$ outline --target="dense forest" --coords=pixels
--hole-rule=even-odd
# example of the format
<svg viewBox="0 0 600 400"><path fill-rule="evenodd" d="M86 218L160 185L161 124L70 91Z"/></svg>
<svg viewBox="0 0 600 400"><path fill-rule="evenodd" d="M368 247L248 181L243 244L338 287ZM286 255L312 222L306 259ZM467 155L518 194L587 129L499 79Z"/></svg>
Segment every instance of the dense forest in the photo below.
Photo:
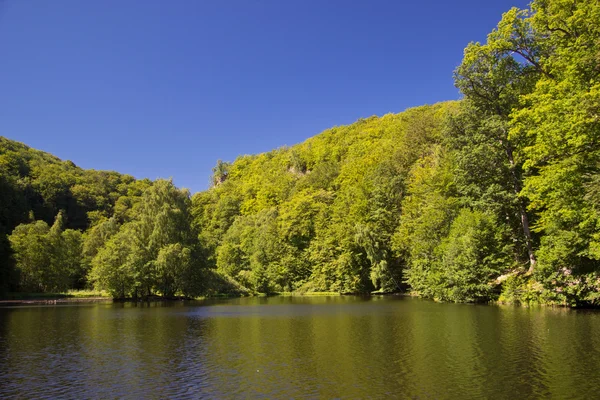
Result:
<svg viewBox="0 0 600 400"><path fill-rule="evenodd" d="M191 195L166 180L139 180L118 173L88 170L0 137L0 291L56 291L88 287L107 290L115 297L140 297L154 294L194 296L213 293L337 292L341 293L404 292L444 301L538 303L572 305L597 304L600 300L600 23L600 1L535 0L527 10L510 9L483 43L469 43L454 78L463 100L409 109L401 113L362 119L350 125L332 128L300 144L257 155L241 156L232 163L217 161L210 190Z"/></svg>

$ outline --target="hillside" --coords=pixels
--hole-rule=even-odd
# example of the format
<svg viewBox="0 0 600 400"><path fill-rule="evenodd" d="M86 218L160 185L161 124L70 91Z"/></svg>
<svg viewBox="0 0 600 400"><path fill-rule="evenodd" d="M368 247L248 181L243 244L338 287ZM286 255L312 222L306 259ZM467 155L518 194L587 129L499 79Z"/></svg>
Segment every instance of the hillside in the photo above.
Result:
<svg viewBox="0 0 600 400"><path fill-rule="evenodd" d="M202 246L212 267L235 278L246 286L262 292L303 290L310 291L364 292L382 287L386 290L399 290L402 286L401 263L392 248L392 237L399 226L402 204L418 163L439 155L442 139L442 125L448 113L457 108L457 103L442 103L432 106L419 107L402 113L362 119L351 125L332 128L300 144L253 156L241 156L231 164L219 163L215 168L214 187L193 197L193 213Z"/></svg>
<svg viewBox="0 0 600 400"><path fill-rule="evenodd" d="M0 136L0 278L0 288L5 288L17 278L11 274L13 262L7 237L19 224L39 220L51 226L60 210L64 212L64 228L84 231L94 223L116 215L121 220L126 219L132 203L151 183L147 180L137 181L131 176L109 171L84 170L69 161L63 161L48 153L33 149L21 143Z"/></svg>
<svg viewBox="0 0 600 400"><path fill-rule="evenodd" d="M257 291L312 290L350 292L408 290L417 295L441 300L543 303L570 305L597 304L600 298L600 70L598 60L600 52L600 6L594 1L566 2L538 0L526 10L510 9L483 43L471 43L465 48L463 61L454 72L455 84L464 96L464 101L414 109L401 114L361 120L349 126L333 128L299 145L255 156L242 156L231 164L219 162L214 170L214 188L193 198L193 216L209 264Z"/></svg>
<svg viewBox="0 0 600 400"><path fill-rule="evenodd" d="M600 5L591 1L571 3L537 0L528 10L510 9L484 43L469 43L462 62L454 72L455 84L464 97L461 101L418 107L400 113L362 119L350 125L331 128L297 145L261 154L241 156L231 163L218 161L213 171L213 187L192 197L166 180L140 181L112 172L84 171L70 163L3 138L0 142L0 245L4 288L45 291L92 285L120 297L231 292L269 293L329 291L343 293L408 291L413 294L444 301L597 305L600 300L600 40Z"/></svg>

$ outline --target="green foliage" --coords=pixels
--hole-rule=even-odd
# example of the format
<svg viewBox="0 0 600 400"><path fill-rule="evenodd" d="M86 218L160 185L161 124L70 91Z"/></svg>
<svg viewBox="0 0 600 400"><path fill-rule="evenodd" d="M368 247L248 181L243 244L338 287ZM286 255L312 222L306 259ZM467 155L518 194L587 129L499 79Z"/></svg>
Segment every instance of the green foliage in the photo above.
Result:
<svg viewBox="0 0 600 400"><path fill-rule="evenodd" d="M68 271L69 280L67 288L71 288L80 289L84 287L87 281L87 272L83 265L81 256L82 250L82 236L81 232L77 230L67 229L60 234L60 238L57 238L60 243L58 247L59 251L55 255L56 262L62 265L63 270Z"/></svg>
<svg viewBox="0 0 600 400"><path fill-rule="evenodd" d="M170 182L158 180L155 184L148 180L135 180L129 176L111 172L82 170L72 164L4 138L0 138L0 231L0 275L3 279L0 290L15 289L45 292L87 287L92 281L98 288L105 288L118 297L150 294L156 292L169 296L179 293L198 295L204 290L202 268L198 267L205 262L203 256L198 250L196 233L192 233L189 192L177 190ZM12 231L8 241L5 234ZM54 219L52 227L47 226Z"/></svg>
<svg viewBox="0 0 600 400"><path fill-rule="evenodd" d="M17 226L9 238L11 243L12 248L15 253L16 264L20 277L20 285L22 289L32 291L38 291L49 290L54 286L53 281L53 275L50 264L51 260L50 244L48 238L49 228L48 224L43 221L39 221L29 224L22 224Z"/></svg>
<svg viewBox="0 0 600 400"><path fill-rule="evenodd" d="M234 190L230 189L230 182L225 182L209 191L198 193L194 195L192 208L193 222L194 229L199 232L198 239L206 260L211 267L216 267L216 260L217 248L224 235L232 224L236 216L240 214L241 198ZM228 195L222 195L222 193L228 193Z"/></svg>
<svg viewBox="0 0 600 400"><path fill-rule="evenodd" d="M433 297L445 300L465 302L473 302L486 301L495 297L493 281L497 277L511 266L510 257L503 251L501 231L498 230L496 221L493 217L482 212L462 209L451 225L449 233L436 250L439 259L435 280L437 284L434 290Z"/></svg>
<svg viewBox="0 0 600 400"><path fill-rule="evenodd" d="M86 230L91 224L117 214L120 218L131 207L122 207L117 211L117 203L128 202L132 205L139 194L133 193L131 188L150 184L149 181L135 181L133 177L112 172L88 170L82 170L69 161L63 161L46 153L32 149L20 143L0 137L0 273L1 279L0 288L16 289L25 282L20 282L11 254L15 251L8 248L9 243L7 237L19 224L27 223L36 219L51 224L58 213L62 211L63 229ZM78 278L77 286L83 285L83 278Z"/></svg>
<svg viewBox="0 0 600 400"><path fill-rule="evenodd" d="M457 150L458 170L471 174L482 171L481 164L487 163L494 175L501 179L489 186L485 193L473 189L485 187L485 181L479 182L469 185L469 179L465 180L467 195L480 194L498 200L508 200L503 211L509 222L516 214L521 226L521 235L513 229L516 240L524 244L529 258L529 272L533 271L536 264L535 245L529 222L532 216L528 214L526 200L520 196L524 178L522 172L523 161L514 155L519 151L521 143L509 134L510 113L522 106L519 100L534 89L536 81L547 72L540 66L540 59L546 50L542 38L532 27L529 11L513 8L504 14L497 28L490 33L485 44L470 43L465 50L463 61L455 72L455 84L467 98L458 121L450 125L458 140L450 141ZM512 196L508 194L507 188L512 188ZM495 166L488 163L493 160L497 162ZM470 176L459 172L459 176Z"/></svg>
<svg viewBox="0 0 600 400"><path fill-rule="evenodd" d="M94 282L94 286L99 290L107 290L113 297L124 298L131 294L135 289L135 283L133 266L130 259L131 250L132 246L131 242L133 237L129 226L125 226L120 229L118 233L111 238L97 253L92 261L92 268L89 275L90 281Z"/></svg>
<svg viewBox="0 0 600 400"><path fill-rule="evenodd" d="M229 171L230 164L221 160L218 160L216 166L212 170L213 173L211 179L211 183L213 187L224 182L227 178Z"/></svg>
<svg viewBox="0 0 600 400"><path fill-rule="evenodd" d="M9 238L15 255L17 271L20 276L20 289L35 292L51 291L60 292L75 287L84 277L81 265L81 232L74 230L63 230L63 212L57 215L54 225L50 228L43 220L17 226Z"/></svg>
<svg viewBox="0 0 600 400"><path fill-rule="evenodd" d="M197 295L199 291L198 275L194 271L198 266L193 254L195 249L196 237L191 228L190 200L188 191L177 189L171 181L157 180L154 184L143 192L133 220L125 223L115 232L114 221L108 220L90 231L85 249L89 257L96 252L91 261L92 268L90 275L98 290L108 290L113 296L122 297L149 295L158 292L165 296L172 296L179 292L191 295Z"/></svg>
<svg viewBox="0 0 600 400"><path fill-rule="evenodd" d="M547 280L565 268L584 279L586 274L600 270L600 259L597 251L600 225L598 210L597 186L600 162L600 121L599 116L600 92L598 55L600 51L600 29L597 22L600 17L600 4L590 1L570 3L555 1L538 1L531 5L536 14L531 17L532 29L544 38L543 43L548 50L538 63L548 73L540 77L533 91L522 98L523 107L512 115L511 136L525 143L520 154L525 160L524 167L532 173L526 180L523 192L531 201L531 208L540 215L534 230L543 234L539 250L540 268L538 279Z"/></svg>
<svg viewBox="0 0 600 400"><path fill-rule="evenodd" d="M402 114L364 119L348 126L333 128L298 145L254 156L242 156L229 166L227 180L193 197L194 226L199 232L199 241L208 260L221 274L232 278L255 292L308 291L366 292L374 290L396 291L403 287L402 268L404 264L391 249L391 239L400 222L402 202L410 169L419 158L430 152L431 146L441 142L442 124L447 114L455 108L454 102L409 110Z"/></svg>
<svg viewBox="0 0 600 400"><path fill-rule="evenodd" d="M600 5L593 1L574 2L553 0L540 0L532 2L530 11L513 9L503 15L497 29L490 33L486 45L472 44L466 49L463 63L456 73L458 85L474 109L474 120L483 126L492 123L501 129L489 128L485 132L501 132L496 137L506 148L509 170L513 177L517 204L521 203L521 217L534 220L533 230L537 233L529 238L524 223L524 242L529 247L531 267L537 283L544 286L539 292L544 300L573 305L580 301L595 302L591 295L595 287L595 277L600 269L598 254L599 222L597 208L598 168L600 161L598 105L600 101L598 57L600 53L600 29L597 22L600 18ZM536 268L532 248L538 244ZM522 211L528 205L528 213Z"/></svg>
<svg viewBox="0 0 600 400"><path fill-rule="evenodd" d="M82 263L87 272L91 267L91 262L98 252L106 243L111 237L119 231L119 226L115 218L113 217L98 223L86 231L83 237L83 244L81 256L82 256Z"/></svg>
<svg viewBox="0 0 600 400"><path fill-rule="evenodd" d="M436 285L434 268L438 259L436 249L449 232L451 224L458 211L459 205L453 184L452 163L448 154L441 146L436 146L431 149L431 153L423 156L413 167L409 176L408 187L408 194L402 202L402 215L401 223L394 235L392 241L393 248L397 256L405 260L406 266L404 273L404 279L414 292L426 297L437 297L433 289Z"/></svg>
<svg viewBox="0 0 600 400"><path fill-rule="evenodd" d="M159 251L155 262L156 274L158 282L157 290L167 296L173 296L180 288L184 289L187 276L186 272L189 270L192 262L190 248L182 246L180 242L164 245Z"/></svg>
<svg viewBox="0 0 600 400"><path fill-rule="evenodd" d="M302 264L298 265L298 261L293 257L298 251L288 243L281 238L281 230L277 223L278 214L275 208L262 210L256 216L246 216L238 217L227 232L218 251L217 262L218 272L233 277L245 286L251 288L260 293L269 293L291 288L293 282L301 273Z"/></svg>
<svg viewBox="0 0 600 400"><path fill-rule="evenodd" d="M331 292L344 293L405 290L438 300L480 302L499 298L502 302L545 303L568 305L597 304L600 298L600 79L600 4L596 1L534 0L528 10L510 9L483 43L469 43L454 76L464 100L414 108L398 114L361 119L351 125L335 127L294 146L255 155L241 156L232 163L217 161L209 190L191 196L164 179L153 182L111 172L81 170L73 164L0 137L0 276L5 290L17 287L41 291L85 286L89 281L119 297L211 293Z"/></svg>
<svg viewBox="0 0 600 400"><path fill-rule="evenodd" d="M259 291L287 286L293 289L348 292L397 290L405 285L422 296L455 301L482 301L497 298L496 278L533 272L533 287L544 286L540 299L571 304L578 295L588 299L600 257L600 182L598 137L598 26L599 9L597 3L537 0L529 10L509 9L484 43L470 43L465 50L464 59L455 72L456 85L466 97L462 102L412 109L401 114L362 119L349 126L336 127L298 145L255 156L243 156L229 166L226 183L194 197L194 217L202 245L220 271ZM565 269L587 284L568 284L563 291L557 285L556 274Z"/></svg>
<svg viewBox="0 0 600 400"><path fill-rule="evenodd" d="M543 285L530 277L529 278L522 275L509 275L502 284L502 289L498 301L504 304L519 304L526 305L549 304L559 304L553 294L544 290Z"/></svg>

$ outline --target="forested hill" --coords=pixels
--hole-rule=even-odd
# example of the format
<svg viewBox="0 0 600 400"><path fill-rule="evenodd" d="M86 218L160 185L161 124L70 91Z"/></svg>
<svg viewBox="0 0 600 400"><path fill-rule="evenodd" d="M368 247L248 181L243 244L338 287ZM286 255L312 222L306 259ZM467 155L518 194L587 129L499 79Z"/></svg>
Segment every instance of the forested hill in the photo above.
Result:
<svg viewBox="0 0 600 400"><path fill-rule="evenodd" d="M211 189L192 196L165 180L141 181L114 173L81 170L72 164L4 139L0 143L0 231L3 279L14 289L45 291L92 285L120 297L160 294L168 295L231 291L257 293L331 291L345 293L408 291L416 295L448 301L477 301L532 302L571 305L600 303L600 23L600 3L594 0L578 1L535 0L527 10L510 9L484 43L469 43L453 78L464 99L359 120L353 124L332 128L297 145L253 156L241 156L232 163L216 162Z"/></svg>
<svg viewBox="0 0 600 400"><path fill-rule="evenodd" d="M422 171L436 170L447 160L442 127L449 114L457 109L458 103L442 103L408 110L403 113L362 119L351 125L332 128L300 144L253 156L242 156L231 164L219 162L214 169L212 189L193 196L193 213L200 240L211 266L241 282L245 286L260 292L301 291L366 292L381 288L387 291L397 291L404 287L402 272L406 262L398 256L400 249L398 234L403 206L410 199L407 195L423 176Z"/></svg>
<svg viewBox="0 0 600 400"><path fill-rule="evenodd" d="M63 161L48 153L33 149L21 143L0 136L0 178L2 202L0 225L6 228L13 228L19 223L27 221L31 212L34 214L35 218L51 224L59 210L65 211L66 227L83 230L99 218L112 215L116 204L120 197L137 193L138 196L150 184L149 180L136 181L132 176L109 171L83 170L70 161Z"/></svg>
<svg viewBox="0 0 600 400"><path fill-rule="evenodd" d="M13 269L14 259L7 236L20 224L36 221L49 225L53 224L58 214L62 211L62 228L80 233L92 225L114 216L121 221L127 219L132 205L145 189L151 185L150 180L135 180L132 176L106 171L84 170L69 161L63 161L48 153L33 149L21 143L0 136L0 291L10 285L17 289L19 278ZM69 284L76 285L77 281L85 280L82 275ZM32 248L31 252L39 252L40 248L36 249Z"/></svg>
<svg viewBox="0 0 600 400"><path fill-rule="evenodd" d="M212 189L193 198L194 221L209 264L254 290L263 292L287 290L353 292L407 290L419 295L442 300L528 302L563 304L597 304L600 298L600 22L600 3L594 0L578 1L536 0L527 10L509 9L484 43L470 43L465 49L463 61L454 72L456 86L465 97L461 102L411 109L401 114L369 118L345 127L331 129L299 145L255 156L240 157L233 164L217 163Z"/></svg>

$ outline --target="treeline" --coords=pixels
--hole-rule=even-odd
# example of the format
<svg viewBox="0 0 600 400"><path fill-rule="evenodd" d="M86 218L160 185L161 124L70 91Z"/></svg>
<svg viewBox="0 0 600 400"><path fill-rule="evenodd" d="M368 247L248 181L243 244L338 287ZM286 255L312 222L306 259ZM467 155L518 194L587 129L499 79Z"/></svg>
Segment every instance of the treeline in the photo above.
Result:
<svg viewBox="0 0 600 400"><path fill-rule="evenodd" d="M534 1L528 10L510 9L484 44L470 43L455 74L456 85L465 97L460 103L448 103L408 110L402 114L368 118L349 126L333 128L299 145L255 156L239 157L233 164L219 163L215 169L214 188L193 197L194 220L209 265L257 291L326 291L355 292L407 290L422 296L451 301L478 301L537 302L569 304L597 303L600 291L600 217L600 156L600 4L596 1L540 1Z"/></svg>
<svg viewBox="0 0 600 400"><path fill-rule="evenodd" d="M106 171L82 170L69 161L63 161L47 153L32 149L20 143L0 137L0 292L11 290L54 290L83 287L86 283L86 270L80 265L74 266L65 258L67 253L77 253L83 239L81 234L90 227L112 217L121 222L129 219L132 207L139 199L143 191L152 184L149 180L136 180L131 176ZM8 236L13 233L12 247Z"/></svg>
<svg viewBox="0 0 600 400"><path fill-rule="evenodd" d="M405 291L445 301L477 301L536 302L574 305L599 302L600 282L600 4L596 1L538 0L527 10L510 9L485 42L468 44L462 63L455 72L455 82L465 99L360 120L351 125L332 128L301 144L253 156L241 156L234 163L217 162L210 190L190 196L167 181L137 181L123 174L79 170L74 165L3 139L0 148L1 215L2 261L15 260L14 268L3 268L5 280L11 273L13 289L52 290L93 285L121 297L186 294L191 295L229 290L241 292L332 291L344 293ZM42 266L48 278L28 272Z"/></svg>
<svg viewBox="0 0 600 400"><path fill-rule="evenodd" d="M388 291L403 289L404 262L391 247L402 216L403 204L412 181L416 164L429 158L442 156L442 123L457 104L449 103L409 110L401 114L367 118L348 126L332 128L298 145L254 156L239 157L233 164L219 163L215 169L214 187L208 191L196 194L192 199L194 220L209 266L232 277L248 288L261 292L302 291L334 291L346 293L368 292L378 288Z"/></svg>
<svg viewBox="0 0 600 400"><path fill-rule="evenodd" d="M177 295L196 296L214 291L225 292L243 292L244 288L212 271L206 270L202 252L198 246L198 234L192 227L190 195L188 191L176 188L170 180L136 180L131 176L105 171L83 170L71 163L0 136L0 292L16 291L25 292L62 292L72 289L95 289L108 291L112 296L120 298L139 298L158 294L169 297Z"/></svg>

